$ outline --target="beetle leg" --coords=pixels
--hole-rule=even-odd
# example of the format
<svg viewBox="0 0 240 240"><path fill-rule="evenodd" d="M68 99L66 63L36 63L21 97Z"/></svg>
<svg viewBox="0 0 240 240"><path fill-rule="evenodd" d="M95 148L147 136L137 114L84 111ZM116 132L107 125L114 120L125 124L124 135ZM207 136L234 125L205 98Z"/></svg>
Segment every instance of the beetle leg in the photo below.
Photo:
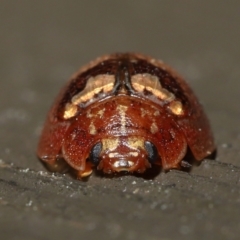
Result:
<svg viewBox="0 0 240 240"><path fill-rule="evenodd" d="M77 178L80 179L85 178L91 175L93 170L92 169L93 165L89 162L86 162L85 169L82 171L77 171Z"/></svg>
<svg viewBox="0 0 240 240"><path fill-rule="evenodd" d="M46 162L44 162L44 164L49 171L54 172L67 173L70 168L69 166L63 158L56 158L58 159L54 158L56 159L49 160Z"/></svg>

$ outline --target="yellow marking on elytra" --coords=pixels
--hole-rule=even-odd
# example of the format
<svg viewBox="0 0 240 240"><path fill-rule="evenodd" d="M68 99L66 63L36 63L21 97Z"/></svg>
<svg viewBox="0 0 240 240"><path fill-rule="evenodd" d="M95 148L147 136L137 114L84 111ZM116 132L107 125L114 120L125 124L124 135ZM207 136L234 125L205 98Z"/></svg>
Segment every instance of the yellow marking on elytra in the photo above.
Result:
<svg viewBox="0 0 240 240"><path fill-rule="evenodd" d="M87 83L84 89L80 92L71 98L73 99L71 100L74 105L78 105L82 103L84 103L93 99L95 95L99 94L100 93L107 93L111 91L113 89L115 80L115 75L101 74L94 77L90 77L87 81Z"/></svg>
<svg viewBox="0 0 240 240"><path fill-rule="evenodd" d="M64 119L68 119L75 116L77 113L77 106L69 103L68 102L65 106L65 110L63 116Z"/></svg>
<svg viewBox="0 0 240 240"><path fill-rule="evenodd" d="M169 107L173 114L178 115L183 115L184 113L182 103L179 101L174 101L172 102L171 102Z"/></svg>
<svg viewBox="0 0 240 240"><path fill-rule="evenodd" d="M156 134L154 133L158 132L158 127L154 121L151 125L150 130L152 134Z"/></svg>
<svg viewBox="0 0 240 240"><path fill-rule="evenodd" d="M95 125L94 125L92 121L91 124L89 126L89 130L90 134L95 135L97 133Z"/></svg>
<svg viewBox="0 0 240 240"><path fill-rule="evenodd" d="M167 101L172 101L174 99L174 95L167 90L163 88L161 89L154 89L153 87L147 86L146 85L146 90L150 91L151 93L152 91L152 94L161 99Z"/></svg>
<svg viewBox="0 0 240 240"><path fill-rule="evenodd" d="M175 98L174 94L170 92L166 89L162 87L158 77L147 73L145 74L139 74L133 75L131 79L132 85L135 90L139 92L144 92L142 91L146 90L150 92L154 95L160 99L165 101L170 102L175 99Z"/></svg>
<svg viewBox="0 0 240 240"><path fill-rule="evenodd" d="M128 108L128 107L123 105L119 105L118 107L117 105L117 109L119 112L121 124L121 132L122 134L126 133L126 112Z"/></svg>
<svg viewBox="0 0 240 240"><path fill-rule="evenodd" d="M156 110L153 115L155 116L159 116L160 114L161 113L157 110Z"/></svg>

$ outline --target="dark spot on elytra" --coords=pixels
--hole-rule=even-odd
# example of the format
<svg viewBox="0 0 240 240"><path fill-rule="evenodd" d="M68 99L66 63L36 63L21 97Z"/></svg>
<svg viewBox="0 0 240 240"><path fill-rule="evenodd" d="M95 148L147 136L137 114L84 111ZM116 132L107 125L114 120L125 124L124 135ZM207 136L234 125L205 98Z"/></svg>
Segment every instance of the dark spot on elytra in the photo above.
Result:
<svg viewBox="0 0 240 240"><path fill-rule="evenodd" d="M73 96L74 96L83 90L85 87L89 78L92 77L103 74L115 75L116 71L117 71L118 67L117 61L113 59L108 59L110 60L107 60L102 63L100 63L94 67L89 69L82 73L78 75L73 79L70 80L70 84L68 85L66 90L59 103L57 111L57 114L60 119L62 118L64 109L66 103L70 102Z"/></svg>

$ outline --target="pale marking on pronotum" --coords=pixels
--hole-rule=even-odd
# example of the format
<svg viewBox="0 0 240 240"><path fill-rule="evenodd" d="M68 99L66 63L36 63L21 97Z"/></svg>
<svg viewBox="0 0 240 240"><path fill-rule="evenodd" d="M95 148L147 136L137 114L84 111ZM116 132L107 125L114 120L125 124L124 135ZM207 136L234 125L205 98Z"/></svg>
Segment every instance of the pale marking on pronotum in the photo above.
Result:
<svg viewBox="0 0 240 240"><path fill-rule="evenodd" d="M102 118L104 114L105 110L105 108L104 108L100 110L99 110L97 114L101 117L99 118Z"/></svg>
<svg viewBox="0 0 240 240"><path fill-rule="evenodd" d="M117 138L109 138L107 139L102 139L102 152L107 151L113 151L118 147L119 143L119 139Z"/></svg>
<svg viewBox="0 0 240 240"><path fill-rule="evenodd" d="M91 110L88 110L87 112L87 116L86 114L87 118L91 118L95 115L91 114Z"/></svg>
<svg viewBox="0 0 240 240"><path fill-rule="evenodd" d="M158 125L157 127L156 122L153 122L151 125L150 129L152 134L156 134L154 133L158 132Z"/></svg>
<svg viewBox="0 0 240 240"><path fill-rule="evenodd" d="M91 135L95 135L97 133L95 125L94 126L93 122L92 120L89 126L89 131Z"/></svg>
<svg viewBox="0 0 240 240"><path fill-rule="evenodd" d="M135 137L130 137L128 138L128 142L127 146L132 149L145 149L144 144L144 140L143 138Z"/></svg>
<svg viewBox="0 0 240 240"><path fill-rule="evenodd" d="M144 116L149 113L146 109L142 108L140 108L141 112L141 117L145 117Z"/></svg>
<svg viewBox="0 0 240 240"><path fill-rule="evenodd" d="M126 133L126 112L128 108L127 106L122 105L118 105L117 108L118 112L119 111L121 126L121 133L124 134Z"/></svg>
<svg viewBox="0 0 240 240"><path fill-rule="evenodd" d="M95 115L91 113L91 110L88 110L87 112L87 116L86 114L87 118L91 118L96 116L97 115L99 115L100 118L102 118L104 114L105 110L105 108L102 109L98 111L96 115Z"/></svg>

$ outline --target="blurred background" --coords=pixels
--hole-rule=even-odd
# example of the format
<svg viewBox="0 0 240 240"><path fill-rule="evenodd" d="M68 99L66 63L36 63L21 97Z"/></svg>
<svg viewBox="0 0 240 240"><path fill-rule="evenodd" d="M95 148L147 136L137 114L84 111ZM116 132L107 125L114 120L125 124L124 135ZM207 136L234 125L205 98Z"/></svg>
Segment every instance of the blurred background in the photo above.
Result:
<svg viewBox="0 0 240 240"><path fill-rule="evenodd" d="M240 2L236 0L212 0L196 1L184 0L180 1L168 0L135 1L123 0L119 1L105 0L100 1L86 0L79 1L49 0L28 0L14 1L0 0L0 7L0 152L0 159L7 163L12 163L18 167L40 170L44 169L35 156L36 146L41 128L49 108L60 89L71 75L82 65L97 57L107 53L132 51L146 54L165 61L183 75L196 93L204 107L211 122L218 148L218 161L230 163L240 167L240 132L239 128L240 110L239 105L240 83L240 13Z"/></svg>

